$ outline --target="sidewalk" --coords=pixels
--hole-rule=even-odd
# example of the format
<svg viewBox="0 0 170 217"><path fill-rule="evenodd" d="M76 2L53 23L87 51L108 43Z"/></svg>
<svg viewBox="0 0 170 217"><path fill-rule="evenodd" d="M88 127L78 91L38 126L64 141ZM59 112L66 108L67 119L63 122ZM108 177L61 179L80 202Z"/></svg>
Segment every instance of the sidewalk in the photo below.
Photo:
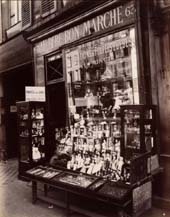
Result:
<svg viewBox="0 0 170 217"><path fill-rule="evenodd" d="M0 217L65 217L65 209L57 206L52 206L51 204L38 201L35 206L32 203L31 187L31 183L18 180L17 175L17 160L10 160L5 164L0 162ZM163 210L153 208L141 217L160 217L165 216L170 217L170 212ZM84 217L88 215L92 217L102 217L100 214L92 213L87 210L83 213L85 214L72 213L71 217ZM38 193L42 194L42 190L40 188Z"/></svg>

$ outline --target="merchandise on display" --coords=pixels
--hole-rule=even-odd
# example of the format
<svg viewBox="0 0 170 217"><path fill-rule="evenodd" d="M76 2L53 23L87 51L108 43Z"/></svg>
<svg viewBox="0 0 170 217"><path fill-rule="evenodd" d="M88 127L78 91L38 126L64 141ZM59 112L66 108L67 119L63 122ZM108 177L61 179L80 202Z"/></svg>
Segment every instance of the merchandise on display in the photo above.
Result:
<svg viewBox="0 0 170 217"><path fill-rule="evenodd" d="M20 163L24 165L29 164L31 164L41 162L45 159L45 129L44 116L45 108L43 103L39 102L35 102L29 101L31 102L18 102L17 106L18 112L18 131L19 135L20 155Z"/></svg>
<svg viewBox="0 0 170 217"><path fill-rule="evenodd" d="M86 175L78 174L64 173L53 179L54 180L65 183L70 184L72 185L81 187L86 188L96 180L96 178L92 177L84 176Z"/></svg>
<svg viewBox="0 0 170 217"><path fill-rule="evenodd" d="M50 167L44 166L40 166L36 167L27 171L28 174L44 178L50 179L60 174L62 171L60 170L55 169Z"/></svg>

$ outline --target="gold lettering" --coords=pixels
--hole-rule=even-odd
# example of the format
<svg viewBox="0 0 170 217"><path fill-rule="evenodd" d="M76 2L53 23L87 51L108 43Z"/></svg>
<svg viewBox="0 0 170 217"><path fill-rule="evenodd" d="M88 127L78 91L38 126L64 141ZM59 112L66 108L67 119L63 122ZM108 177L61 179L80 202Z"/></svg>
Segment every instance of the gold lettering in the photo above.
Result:
<svg viewBox="0 0 170 217"><path fill-rule="evenodd" d="M117 8L117 24L119 24L123 23L122 14L122 6L121 6Z"/></svg>
<svg viewBox="0 0 170 217"><path fill-rule="evenodd" d="M114 10L110 11L110 26L112 26L116 25L116 9L112 9Z"/></svg>
<svg viewBox="0 0 170 217"><path fill-rule="evenodd" d="M65 31L65 42L68 43L70 42L70 38L71 38L70 34L70 30L66 30L68 31Z"/></svg>
<svg viewBox="0 0 170 217"><path fill-rule="evenodd" d="M98 31L97 28L95 19L92 19L92 26L90 27L93 27L96 33Z"/></svg>
<svg viewBox="0 0 170 217"><path fill-rule="evenodd" d="M84 32L83 36L89 35L90 33L90 21L88 21L84 23L83 26L83 32Z"/></svg>
<svg viewBox="0 0 170 217"><path fill-rule="evenodd" d="M76 37L74 38L79 39L80 37L79 30L77 26L74 28L74 29Z"/></svg>
<svg viewBox="0 0 170 217"><path fill-rule="evenodd" d="M107 12L104 14L103 19L105 20L104 21L103 24L105 28L109 28L110 27L110 22L107 21L109 20L110 17L110 14L111 12ZM108 22L108 23L107 22Z"/></svg>
<svg viewBox="0 0 170 217"><path fill-rule="evenodd" d="M97 17L97 21L98 31L105 29L104 28L103 24L104 22L104 17L101 15Z"/></svg>

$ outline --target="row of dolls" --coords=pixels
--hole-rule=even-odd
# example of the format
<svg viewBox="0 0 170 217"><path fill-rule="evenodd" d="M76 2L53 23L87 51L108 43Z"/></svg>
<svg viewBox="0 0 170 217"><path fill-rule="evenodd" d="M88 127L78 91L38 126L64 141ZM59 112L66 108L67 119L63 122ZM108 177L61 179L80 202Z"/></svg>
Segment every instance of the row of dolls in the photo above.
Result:
<svg viewBox="0 0 170 217"><path fill-rule="evenodd" d="M120 180L121 178L122 172L122 168L124 163L123 159L118 152L112 152L108 151L108 152L100 154L99 152L93 153L85 152L87 153L83 154L80 152L76 152L72 154L71 160L67 162L67 169L71 169L74 170L79 171L82 173L84 173L92 175L101 176L106 178L110 178L114 180Z"/></svg>
<svg viewBox="0 0 170 217"><path fill-rule="evenodd" d="M88 152L93 152L106 153L108 151L114 152L112 151L120 152L120 139L117 139L107 138L105 139L79 139L73 143L73 148L75 152L79 151L83 153Z"/></svg>

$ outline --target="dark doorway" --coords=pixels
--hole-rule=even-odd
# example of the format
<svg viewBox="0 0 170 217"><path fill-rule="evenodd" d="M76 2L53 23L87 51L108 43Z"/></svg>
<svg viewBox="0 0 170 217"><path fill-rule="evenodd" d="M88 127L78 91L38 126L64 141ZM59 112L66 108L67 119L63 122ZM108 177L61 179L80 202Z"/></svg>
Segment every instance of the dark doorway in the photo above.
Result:
<svg viewBox="0 0 170 217"><path fill-rule="evenodd" d="M62 82L57 82L53 84L51 84L46 87L47 93L47 121L47 139L49 144L48 145L48 154L47 158L49 158L54 154L55 146L56 148L55 139L55 128L64 128L66 125L66 119L67 121L66 114L66 100L65 87L65 83L64 81Z"/></svg>
<svg viewBox="0 0 170 217"><path fill-rule="evenodd" d="M65 82L60 82L58 83L52 84L47 87L47 91L48 107L48 120L49 120L51 125L58 128L65 127L66 125L66 104L65 87Z"/></svg>
<svg viewBox="0 0 170 217"><path fill-rule="evenodd" d="M19 101L24 101L25 99L25 86L33 86L34 84L33 73L32 66L31 64L26 66L18 68L14 70L8 71L8 72L4 74L3 78L4 96L5 117L6 138L6 144L7 156L8 158L12 158L17 157L18 153L17 142L17 121L16 102Z"/></svg>

